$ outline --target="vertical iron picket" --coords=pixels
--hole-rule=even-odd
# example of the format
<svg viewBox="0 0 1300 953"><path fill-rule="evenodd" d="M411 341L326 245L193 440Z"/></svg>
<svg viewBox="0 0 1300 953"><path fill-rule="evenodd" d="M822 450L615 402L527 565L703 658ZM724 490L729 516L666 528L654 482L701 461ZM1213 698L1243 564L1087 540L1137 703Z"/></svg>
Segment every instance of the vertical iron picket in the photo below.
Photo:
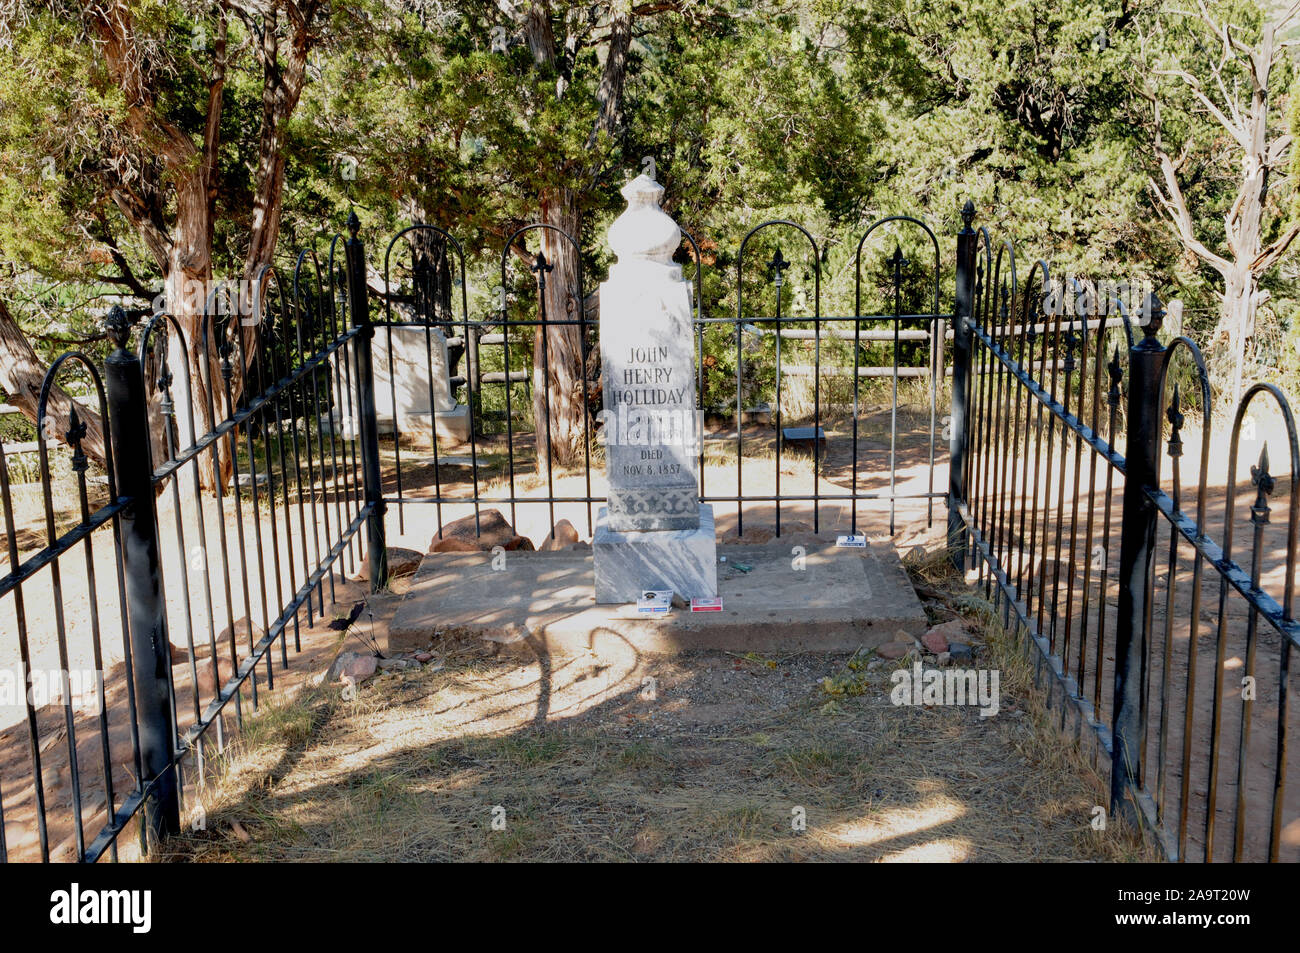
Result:
<svg viewBox="0 0 1300 953"><path fill-rule="evenodd" d="M367 519L367 544L369 555L369 582L371 592L380 592L387 583L388 567L385 533L385 503L382 490L371 344L374 334L369 314L364 246L358 236L360 222L353 211L346 222L350 237L345 244L347 268L347 296L353 327L357 329L355 351L357 370L358 409L365 501L369 511Z"/></svg>
<svg viewBox="0 0 1300 953"><path fill-rule="evenodd" d="M969 503L966 468L968 436L973 307L974 303L976 234L972 227L975 211L973 203L968 200L961 212L963 227L957 236L955 304L950 421L950 448L947 546L949 557L955 568L963 572L967 566L968 536L965 523L958 506Z"/></svg>

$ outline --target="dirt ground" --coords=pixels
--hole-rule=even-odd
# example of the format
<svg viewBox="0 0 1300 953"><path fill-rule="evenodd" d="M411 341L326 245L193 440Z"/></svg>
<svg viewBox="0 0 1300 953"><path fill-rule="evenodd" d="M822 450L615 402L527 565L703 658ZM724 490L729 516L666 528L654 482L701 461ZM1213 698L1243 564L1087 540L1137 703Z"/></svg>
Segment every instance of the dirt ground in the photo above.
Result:
<svg viewBox="0 0 1300 953"><path fill-rule="evenodd" d="M598 657L539 662L494 657L484 648L443 644L439 664L366 682L351 696L335 685L305 691L275 710L252 744L238 749L203 799L204 829L170 842L166 860L383 861L568 860L649 861L837 860L850 861L1098 861L1138 859L1149 856L1118 828L1093 829L1093 808L1106 802L1101 780L1058 737L1029 687L1028 666L996 628L976 623L977 665L1001 671L999 714L984 719L974 708L894 706L890 697L892 664L863 654L772 657L715 653L636 659L620 666Z"/></svg>
<svg viewBox="0 0 1300 953"><path fill-rule="evenodd" d="M212 766L230 771L234 791L244 773L279 791L265 829L240 851L309 850L279 837L282 829L310 831L309 845L329 844L334 828L346 832L332 850L364 858L365 812L384 814L390 775L399 804L427 817L429 804L450 805L422 857L562 856L580 849L569 823L593 825L619 844L638 817L659 847L636 857L882 857L913 849L982 860L1028 856L1103 859L1073 812L1104 802L1081 766L1060 767L1060 745L1036 730L1021 738L1015 725L1036 719L1031 704L1016 704L1023 715L983 719L964 711L893 708L881 683L846 698L825 696L819 679L844 674L845 658L805 656L756 662L703 655L613 672L596 660L549 670L449 651L442 671L387 677L352 702L303 688L339 646L327 623L365 593L356 552L350 549L323 598L275 651L276 700ZM183 549L165 496L160 515L172 643L184 650L191 617L198 661L214 637L225 660L230 619L275 617L274 553L279 553L279 590L292 593L305 559L298 543L326 538L324 495L308 495L308 505L281 517L279 539L245 507L242 526L250 555L260 537L264 556L235 569L240 524L232 511L203 507L208 527L223 526L230 556L211 543L187 590L175 584L194 539L195 511L182 504L179 521L190 532ZM777 465L771 427L747 427L742 472L725 440L706 446L705 493L716 496L774 494L851 493L885 495L890 487L889 414L874 407L861 420L856 464L847 427L828 421L829 447L816 479L808 456L787 452ZM97 639L108 681L109 750L117 802L133 782L121 665L123 643L111 537L102 531L93 538L94 601L81 548L60 558L64 634L71 668L92 666ZM906 551L940 545L947 512L920 497L948 486L943 447L930 468L927 411L901 413L893 489L912 498L891 505L883 498L857 502L857 529ZM418 439L403 443L404 505L389 508L389 544L424 552L442 521L473 514L467 469L432 466ZM30 857L35 841L27 731L21 706L0 708L0 795L11 858ZM596 503L500 502L511 492L499 439L483 443L482 506L496 506L535 544L563 517L588 537ZM47 705L37 721L56 857L74 850L63 709ZM59 667L58 600L46 572L24 587L35 667ZM87 840L104 821L102 753L95 719L78 713L76 730ZM1206 763L1217 583L1203 601L1192 765ZM1269 713L1276 719L1276 688L1263 679L1247 764L1252 816L1268 795ZM548 483L529 471L526 438L514 481L519 495L604 496L598 460L591 478L564 472ZM855 513L845 500L783 504L782 528L847 533ZM20 559L43 546L46 532L39 499L24 488L15 501ZM1225 687L1220 813L1231 809L1237 757L1231 678ZM210 663L196 697L187 664L175 667L181 728L212 695ZM480 800L519 818L520 853L496 853L506 841L481 824ZM1153 622L1162 639L1167 618L1185 619L1190 561L1182 554L1177 600L1165 607L1159 582ZM1212 537L1221 523L1226 454L1211 457L1208 527ZM0 603L0 669L13 668L17 655L12 598ZM1261 418L1258 437L1272 440L1279 489L1272 534L1281 520L1288 488L1275 427ZM1242 666L1244 617L1236 601L1224 655L1230 674ZM749 502L743 511L746 536L775 530L775 506ZM1262 586L1271 593L1283 589L1284 553L1273 543L1261 563ZM553 816L545 804L571 790L599 792L595 806ZM1176 626L1169 686L1176 696L1185 679L1188 637ZM1173 717L1164 743L1157 737L1160 706L1152 703L1151 747L1181 748L1182 719ZM260 827L253 801L223 793L245 833ZM1089 486L1070 481L1050 511L1053 527ZM734 536L740 526L735 502L718 500L719 535ZM661 765L662 805L650 799L638 764ZM194 857L218 856L232 844L210 836L185 849ZM1103 650L1100 668L1089 667L1085 690L1109 683L1113 657ZM55 517L60 534L75 523L75 496L64 493ZM330 784L378 797L377 808L350 797L325 804ZM805 808L808 828L796 842L783 838L793 808ZM1162 780L1171 811L1182 769L1171 758ZM433 505L433 471L456 502ZM653 706L639 697L646 676L660 686ZM1259 651L1273 668L1279 645L1264 638ZM1187 428L1186 462L1199 458L1193 427ZM960 756L978 740L987 765ZM1153 700L1160 697L1164 671L1153 665ZM388 493L397 488L390 452L385 470ZM667 797L694 790L694 809ZM1114 512L1111 548L1118 559L1118 511ZM310 727L321 741L306 745L298 735ZM263 703L269 699L263 667L258 674ZM252 710L250 685L241 697L242 711ZM1300 783L1288 784L1288 806L1300 793ZM355 752L330 765L329 751ZM1197 774L1192 791L1203 797L1204 780ZM1073 566L1081 590L1084 558ZM894 834L877 836L886 816ZM222 729L235 738L233 712ZM388 844L401 853L407 833ZM1246 483L1238 506L1254 499ZM327 820L306 823L312 809Z"/></svg>

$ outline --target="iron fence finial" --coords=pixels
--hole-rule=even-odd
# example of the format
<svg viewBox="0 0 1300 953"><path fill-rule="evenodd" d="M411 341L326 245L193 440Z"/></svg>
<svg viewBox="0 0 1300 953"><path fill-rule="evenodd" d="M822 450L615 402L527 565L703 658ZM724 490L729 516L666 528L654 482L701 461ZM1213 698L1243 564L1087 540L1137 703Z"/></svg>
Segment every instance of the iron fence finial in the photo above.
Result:
<svg viewBox="0 0 1300 953"><path fill-rule="evenodd" d="M1154 338L1159 332L1163 325L1163 320L1166 314L1162 300L1153 292L1148 293L1139 310L1144 335L1148 338Z"/></svg>
<svg viewBox="0 0 1300 953"><path fill-rule="evenodd" d="M1111 361L1107 365L1107 369L1110 380L1110 386L1107 398L1109 406L1118 407L1120 400L1120 385L1123 375L1123 367L1120 360L1120 347L1116 345Z"/></svg>
<svg viewBox="0 0 1300 953"><path fill-rule="evenodd" d="M69 413L68 428L64 435L65 442L73 451L71 465L72 471L80 474L86 472L89 461L83 449L82 443L87 434L88 430L86 423L78 414L74 404Z"/></svg>
<svg viewBox="0 0 1300 953"><path fill-rule="evenodd" d="M965 231L971 231L973 222L975 215L975 207L972 200L968 199L962 209L961 216Z"/></svg>
<svg viewBox="0 0 1300 953"><path fill-rule="evenodd" d="M1262 447L1258 463L1251 467L1251 482L1257 489L1256 499L1251 508L1251 522L1258 524L1268 524L1271 510L1268 500L1276 488L1276 480L1270 472L1270 465L1267 440Z"/></svg>
<svg viewBox="0 0 1300 953"><path fill-rule="evenodd" d="M108 312L103 321L104 326L108 334L119 349L126 350L132 328L135 322L121 305L114 305Z"/></svg>
<svg viewBox="0 0 1300 953"><path fill-rule="evenodd" d="M1171 402L1166 413L1167 419L1171 425L1172 430L1170 439L1168 443L1168 454L1171 458L1181 456L1183 451L1183 443L1181 437L1181 430L1185 423L1185 416L1181 411L1181 395L1179 383L1175 383Z"/></svg>
<svg viewBox="0 0 1300 953"><path fill-rule="evenodd" d="M779 288L783 285L783 272L790 267L790 263L785 259L779 246L778 246L773 257L768 264L773 273L774 284Z"/></svg>

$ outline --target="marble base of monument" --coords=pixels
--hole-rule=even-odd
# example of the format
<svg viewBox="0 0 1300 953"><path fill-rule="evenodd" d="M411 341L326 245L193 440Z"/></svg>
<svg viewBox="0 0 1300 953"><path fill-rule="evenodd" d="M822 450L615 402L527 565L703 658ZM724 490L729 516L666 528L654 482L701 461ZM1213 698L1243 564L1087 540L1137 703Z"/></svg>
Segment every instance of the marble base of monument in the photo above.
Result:
<svg viewBox="0 0 1300 953"><path fill-rule="evenodd" d="M610 528L607 508L600 508L592 544L595 580L595 595L597 604L634 603L645 589L670 589L683 598L712 598L717 596L717 560L714 516L712 505L699 505L699 527L692 529L618 532Z"/></svg>

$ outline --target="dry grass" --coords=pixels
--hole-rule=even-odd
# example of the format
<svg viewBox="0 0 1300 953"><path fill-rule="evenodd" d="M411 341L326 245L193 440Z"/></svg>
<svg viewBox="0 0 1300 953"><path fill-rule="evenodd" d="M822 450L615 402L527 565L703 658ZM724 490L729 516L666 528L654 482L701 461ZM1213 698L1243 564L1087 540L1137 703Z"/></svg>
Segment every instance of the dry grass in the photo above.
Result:
<svg viewBox="0 0 1300 953"><path fill-rule="evenodd" d="M1000 671L1003 696L1015 698L1033 728L1016 738L1015 747L1020 756L1037 767L1043 778L1077 777L1095 798L1095 804L1105 806L1109 800L1109 782L1099 774L1090 758L1059 732L1059 712L1049 711L1042 692L1035 687L1034 666L1020 637L1004 628L993 605L965 586L960 575L954 571L943 548L930 551L914 550L905 557L904 564L914 581L945 595L947 604L978 626L977 640L986 648L986 664ZM1131 831L1115 830L1112 820L1112 835L1098 838L1097 843L1104 856L1098 859L1117 862L1158 862L1163 859L1154 844L1142 842Z"/></svg>
<svg viewBox="0 0 1300 953"><path fill-rule="evenodd" d="M556 660L551 667L485 656L479 649L450 649L444 669L383 676L347 700L336 687L306 693L261 717L204 794L207 828L172 842L167 859L360 861L633 860L1116 861L1150 859L1147 852L1119 830L1093 831L1092 806L1105 803L1103 785L1084 760L1057 737L1031 686L1029 666L981 605L932 558L912 559L915 578L944 593L977 623L978 666L1001 669L1001 714L983 719L970 707L896 707L889 702L890 666L865 653L764 658L713 653L624 663L597 658ZM829 694L822 682L850 673L861 691Z"/></svg>

